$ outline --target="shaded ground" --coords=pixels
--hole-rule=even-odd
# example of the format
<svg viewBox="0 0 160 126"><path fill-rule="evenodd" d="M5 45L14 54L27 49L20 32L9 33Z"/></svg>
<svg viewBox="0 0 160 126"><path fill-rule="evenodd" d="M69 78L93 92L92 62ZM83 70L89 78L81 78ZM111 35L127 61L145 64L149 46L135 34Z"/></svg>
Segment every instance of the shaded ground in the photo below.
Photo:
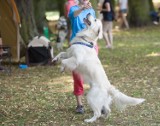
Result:
<svg viewBox="0 0 160 126"><path fill-rule="evenodd" d="M128 107L124 112L119 112L112 106L112 112L109 118L105 120L101 118L96 121L95 123L89 124L84 123L83 120L92 116L92 112L87 104L85 96L84 99L83 99L86 112L84 115L79 115L75 114L75 108L76 104L75 99L72 93L73 89L72 84L72 76L68 73L60 74L59 69L59 65L55 66L31 67L24 70L18 68L18 65L14 65L12 69L12 76L0 72L0 124L6 126L79 126L160 126L160 57L159 55L160 51L160 26L138 29L134 29L127 31L114 31L114 50L109 50L103 47L105 46L103 41L99 41L100 51L99 56L104 66L106 72L111 83L122 91L131 96L140 97L147 99L143 104L135 107ZM89 87L85 86L85 95Z"/></svg>

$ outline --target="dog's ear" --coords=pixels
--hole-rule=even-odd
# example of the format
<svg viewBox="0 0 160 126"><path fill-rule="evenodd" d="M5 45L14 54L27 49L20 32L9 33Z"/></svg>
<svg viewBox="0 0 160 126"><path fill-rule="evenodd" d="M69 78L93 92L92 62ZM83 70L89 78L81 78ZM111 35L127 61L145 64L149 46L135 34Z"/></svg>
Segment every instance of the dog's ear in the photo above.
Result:
<svg viewBox="0 0 160 126"><path fill-rule="evenodd" d="M102 23L99 19L98 21L98 25L99 27L98 34L98 38L101 39L103 38L103 32Z"/></svg>

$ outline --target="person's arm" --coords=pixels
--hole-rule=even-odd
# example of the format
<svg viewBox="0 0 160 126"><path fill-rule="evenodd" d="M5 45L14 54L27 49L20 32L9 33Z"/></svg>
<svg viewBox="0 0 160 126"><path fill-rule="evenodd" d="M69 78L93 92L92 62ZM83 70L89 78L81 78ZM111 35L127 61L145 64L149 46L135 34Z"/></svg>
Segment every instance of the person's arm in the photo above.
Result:
<svg viewBox="0 0 160 126"><path fill-rule="evenodd" d="M97 11L101 11L102 9L102 5L99 1L97 8Z"/></svg>
<svg viewBox="0 0 160 126"><path fill-rule="evenodd" d="M75 11L74 13L74 17L77 17L84 9L88 9L92 7L91 3L90 2L86 5L82 5L80 9Z"/></svg>
<svg viewBox="0 0 160 126"><path fill-rule="evenodd" d="M84 9L84 7L81 7L80 9L74 12L74 17L77 17Z"/></svg>

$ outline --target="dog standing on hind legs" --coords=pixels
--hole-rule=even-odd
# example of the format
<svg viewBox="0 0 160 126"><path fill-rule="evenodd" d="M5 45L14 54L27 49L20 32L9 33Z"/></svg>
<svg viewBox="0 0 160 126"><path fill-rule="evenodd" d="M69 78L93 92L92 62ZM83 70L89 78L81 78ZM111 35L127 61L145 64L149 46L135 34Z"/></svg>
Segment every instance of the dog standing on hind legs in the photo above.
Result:
<svg viewBox="0 0 160 126"><path fill-rule="evenodd" d="M131 97L124 94L117 89L112 85L110 83L102 65L98 57L94 48L94 46L99 38L102 38L102 25L100 20L93 17L89 14L88 14L84 21L87 27L87 28L77 33L76 37L71 41L71 45L70 48L68 48L66 52L62 52L57 55L53 60L53 62L61 61L61 71L67 70L71 71L75 71L77 72L83 77L84 81L90 85L90 88L87 95L87 100L89 105L93 111L94 113L93 117L89 119L86 119L83 121L88 122L92 122L96 121L96 119L102 116L102 112L106 117L108 117L110 112L111 112L110 106L113 102L115 104L117 108L122 109L129 105L133 106L141 103L146 100L144 99Z"/></svg>

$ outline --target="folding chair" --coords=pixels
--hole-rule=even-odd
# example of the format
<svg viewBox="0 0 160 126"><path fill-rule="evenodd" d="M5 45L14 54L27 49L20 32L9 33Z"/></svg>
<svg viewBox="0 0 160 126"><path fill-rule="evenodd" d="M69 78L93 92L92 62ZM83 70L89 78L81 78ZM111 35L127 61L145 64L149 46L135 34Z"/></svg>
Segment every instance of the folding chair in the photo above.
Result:
<svg viewBox="0 0 160 126"><path fill-rule="evenodd" d="M3 71L7 72L10 76L11 72L11 56L12 58L11 53L11 48L8 46L0 45L0 49L2 49L3 50L1 55L0 56L0 72ZM6 65L3 65L2 61L3 62L7 62L10 64Z"/></svg>

